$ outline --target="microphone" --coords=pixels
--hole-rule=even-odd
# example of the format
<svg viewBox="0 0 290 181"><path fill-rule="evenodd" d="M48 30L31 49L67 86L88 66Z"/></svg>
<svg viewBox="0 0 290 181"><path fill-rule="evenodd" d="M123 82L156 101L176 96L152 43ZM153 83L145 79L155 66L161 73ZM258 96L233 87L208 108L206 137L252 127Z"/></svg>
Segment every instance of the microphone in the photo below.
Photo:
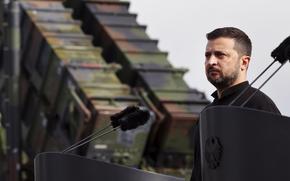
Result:
<svg viewBox="0 0 290 181"><path fill-rule="evenodd" d="M120 119L125 116L129 114L137 111L141 109L140 108L136 106L129 106L127 107L123 110L120 112L115 114L110 117L111 121L111 124L113 128L120 126Z"/></svg>
<svg viewBox="0 0 290 181"><path fill-rule="evenodd" d="M65 153L73 150L79 147L92 141L108 134L120 128L123 131L134 129L141 125L143 125L148 121L150 117L150 113L147 109L134 106L129 106L120 112L115 114L110 117L111 121L110 125L107 126L99 131L93 133L85 138L74 144L62 151L62 153ZM108 131L106 132L103 132L109 128L109 127L113 128Z"/></svg>
<svg viewBox="0 0 290 181"><path fill-rule="evenodd" d="M121 130L124 131L134 129L138 127L139 126L143 125L149 120L150 116L150 114L148 110L144 110L140 109L123 117L119 120Z"/></svg>
<svg viewBox="0 0 290 181"><path fill-rule="evenodd" d="M109 124L100 130L96 132L94 132L88 136L81 140L75 143L64 150L62 152L64 153L70 151L75 147L79 145L83 145L83 143L87 143L87 141L94 137L103 135L100 133L102 133L110 128L114 128L109 131L104 133L105 134L112 132L112 131L115 127L117 129L120 125L120 118L121 118L126 115L134 112L140 109L136 106L129 106L120 112L115 114L110 117L111 121L110 124Z"/></svg>
<svg viewBox="0 0 290 181"><path fill-rule="evenodd" d="M280 44L280 45L272 51L271 56L282 64L286 62L286 61L290 59L290 36L289 36L281 43Z"/></svg>

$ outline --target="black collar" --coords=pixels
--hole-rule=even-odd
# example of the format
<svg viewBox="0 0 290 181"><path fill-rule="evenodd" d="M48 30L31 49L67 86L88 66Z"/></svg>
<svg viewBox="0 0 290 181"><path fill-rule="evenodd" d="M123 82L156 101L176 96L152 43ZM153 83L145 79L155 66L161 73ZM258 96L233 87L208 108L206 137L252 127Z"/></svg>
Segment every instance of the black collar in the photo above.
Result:
<svg viewBox="0 0 290 181"><path fill-rule="evenodd" d="M248 81L246 81L241 83L240 83L231 87L230 87L222 92L222 94L220 98L220 99L223 98L231 95L238 92L238 93L245 89L249 84ZM217 91L216 91L212 93L211 96L216 99L219 99L218 96L218 95Z"/></svg>

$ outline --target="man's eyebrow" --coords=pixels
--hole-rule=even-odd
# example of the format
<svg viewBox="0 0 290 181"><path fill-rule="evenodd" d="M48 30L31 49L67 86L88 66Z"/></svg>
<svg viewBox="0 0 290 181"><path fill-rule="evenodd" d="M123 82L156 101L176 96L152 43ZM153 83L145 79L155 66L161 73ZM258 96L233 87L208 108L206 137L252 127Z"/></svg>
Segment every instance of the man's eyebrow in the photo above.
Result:
<svg viewBox="0 0 290 181"><path fill-rule="evenodd" d="M213 51L205 51L205 54L217 54L215 53L222 54L226 54L226 52L222 50L215 50Z"/></svg>
<svg viewBox="0 0 290 181"><path fill-rule="evenodd" d="M226 52L224 51L214 51L214 54L226 54Z"/></svg>

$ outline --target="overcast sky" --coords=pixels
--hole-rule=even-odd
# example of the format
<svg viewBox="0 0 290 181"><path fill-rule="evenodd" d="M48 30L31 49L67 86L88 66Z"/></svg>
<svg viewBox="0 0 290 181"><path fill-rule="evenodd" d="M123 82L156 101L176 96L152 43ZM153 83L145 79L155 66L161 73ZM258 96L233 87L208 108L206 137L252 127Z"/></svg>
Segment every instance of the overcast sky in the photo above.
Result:
<svg viewBox="0 0 290 181"><path fill-rule="evenodd" d="M159 48L164 51L168 51L169 55L168 60L176 67L186 67L191 70L185 75L185 79L190 86L206 93L209 100L212 100L210 95L215 89L206 79L204 72L204 52L206 44L205 34L210 31L218 27L233 26L240 28L248 34L252 40L253 44L253 54L248 75L250 82L265 68L274 60L270 56L271 51L278 46L280 42L290 35L290 1L286 0L220 0L216 1L212 0L180 0L176 1L164 0L130 0L131 4L130 11L138 14L138 22L148 26L147 32L152 39L159 39ZM290 63L288 62L277 74L270 82L263 87L261 90L270 96L284 115L290 116L290 105L287 103L290 102ZM279 63L271 70L273 70L278 67ZM253 85L258 88L259 83Z"/></svg>

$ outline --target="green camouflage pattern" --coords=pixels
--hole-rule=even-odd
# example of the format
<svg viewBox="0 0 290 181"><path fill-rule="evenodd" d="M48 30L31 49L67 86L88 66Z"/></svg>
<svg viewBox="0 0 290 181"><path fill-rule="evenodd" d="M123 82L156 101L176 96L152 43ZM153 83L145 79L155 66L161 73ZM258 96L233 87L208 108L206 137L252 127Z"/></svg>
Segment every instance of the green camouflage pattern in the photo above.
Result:
<svg viewBox="0 0 290 181"><path fill-rule="evenodd" d="M32 20L38 22L58 22L69 23L73 23L77 20L72 19L72 11L68 9L67 10L61 11L57 11L53 13L49 12L50 11L32 10L27 10L26 12L31 19Z"/></svg>
<svg viewBox="0 0 290 181"><path fill-rule="evenodd" d="M88 36L78 37L73 37L59 36L55 35L57 36L51 36L46 38L48 44L53 45L51 46L68 47L91 47L92 41L92 37Z"/></svg>
<svg viewBox="0 0 290 181"><path fill-rule="evenodd" d="M117 63L107 64L102 56L102 49L98 47L94 47L92 43L92 37L84 34L80 26L80 22L71 18L71 10L59 7L56 2L52 3L34 2L29 1L27 5L22 1L23 14L22 23L24 28L21 33L24 33L22 46L25 50L22 57L23 70L28 74L27 78L31 87L28 91L28 96L24 104L30 106L24 109L25 134L26 136L25 148L30 158L43 151L59 151L74 143L87 135L103 126L102 122L108 122L111 115L121 110L130 105L142 105L140 98L134 94L129 86L124 84L117 78L116 73L122 68ZM151 124L147 124L141 129L132 133L127 135L126 139L130 140L130 146L119 143L125 135L121 133L113 134L106 138L104 144L107 144L107 149L103 149L101 154L90 149L95 143L91 143L87 152L90 157L105 160L123 160L122 163L131 166L138 166L141 161ZM74 152L80 151L84 154L82 149Z"/></svg>
<svg viewBox="0 0 290 181"><path fill-rule="evenodd" d="M34 157L36 154L44 151L43 149L47 132L48 123L49 123L47 118L46 117L44 108L43 104L45 103L39 98L38 93L33 86L30 86L27 93L25 100L25 107L23 107L22 113L23 127L22 131L23 139L23 147L25 151L25 152L29 157L30 159Z"/></svg>
<svg viewBox="0 0 290 181"><path fill-rule="evenodd" d="M6 135L5 130L1 123L2 121L2 117L0 113L0 163L1 161L0 168L0 179L3 179L5 174L7 170L6 155L6 146L5 148L6 142Z"/></svg>
<svg viewBox="0 0 290 181"><path fill-rule="evenodd" d="M116 2L112 3L108 2L88 1L81 1L82 5L78 7L74 7L75 11L84 12L80 18L84 23L84 29L95 37L95 43L100 44L103 48L103 53L105 60L109 62L114 61L121 64L123 68L117 75L122 81L132 86L144 88L147 93L144 97L147 97L146 101L152 102L156 112L163 114L158 122L153 129L155 133L150 136L148 150L157 150L151 155L158 154L155 161L157 165L163 167L180 167L184 166L184 159L188 163L192 161L192 145L190 145L191 130L197 119L199 113L208 101L203 93L190 88L183 78L186 70L173 68L167 59L167 53L160 51L157 45L158 41L150 39L145 30L145 26L134 24L132 18L135 15L128 12L128 6L124 6L123 2ZM101 12L106 12L105 18ZM121 16L131 17L121 19ZM108 11L115 9L115 11Z"/></svg>
<svg viewBox="0 0 290 181"><path fill-rule="evenodd" d="M21 1L21 7L26 10L49 10L58 11L62 11L66 9L59 1Z"/></svg>
<svg viewBox="0 0 290 181"><path fill-rule="evenodd" d="M157 41L153 40L149 40L135 41L131 41L131 42L123 40L116 40L116 42L115 42L118 48L120 48L122 52L127 52L150 53L158 53L159 51L158 47L157 46Z"/></svg>
<svg viewBox="0 0 290 181"><path fill-rule="evenodd" d="M139 129L127 131L125 132L118 130L111 134L110 134L104 138L98 139L91 142L87 156L91 158L101 159L108 162L116 163L135 167L139 165L142 158L143 152L145 146L144 142L146 142L147 136L150 128L151 127L147 125L139 128ZM104 127L109 124L109 116L115 111L101 111L98 115L98 120L95 125L97 130ZM117 110L120 111L122 110Z"/></svg>
<svg viewBox="0 0 290 181"><path fill-rule="evenodd" d="M121 54L125 56L126 57L122 58L121 57L118 59L123 59L128 60L126 59L133 60L129 62L127 61L126 62L130 63L133 66L141 66L139 67L149 64L153 64L157 66L168 67L172 67L172 65L168 62L167 57L168 57L167 53L162 52L158 53L140 53L128 52L128 53Z"/></svg>
<svg viewBox="0 0 290 181"><path fill-rule="evenodd" d="M37 26L44 35L49 35L62 34L71 35L78 34L82 34L82 31L80 27L80 23L76 22L71 24L69 23L60 23L56 24L56 23L47 22L43 23L41 22L36 24Z"/></svg>
<svg viewBox="0 0 290 181"><path fill-rule="evenodd" d="M95 14L96 13L111 13L113 12L117 14L128 14L129 3L127 2L122 2L118 1L117 3L99 3L99 4L92 1L91 2L87 2L86 5L89 9L89 11Z"/></svg>
<svg viewBox="0 0 290 181"><path fill-rule="evenodd" d="M124 16L118 16L118 18L115 17L115 15L109 14L101 14L97 15L98 18L101 23L108 26L122 25L129 26L137 26L138 24L136 20L136 14L124 14ZM149 35L145 35L143 31L143 27L138 28L140 29L135 28L135 31L125 32L127 31L122 31L122 29L114 29L114 27L112 27L112 33L116 32L121 34L122 33L130 33L134 34L139 37L141 35L145 36L145 37Z"/></svg>
<svg viewBox="0 0 290 181"><path fill-rule="evenodd" d="M154 71L149 72L147 71L139 71L139 74L142 79L140 81L144 84L151 89L151 91L165 90L166 91L178 91L189 90L189 87L183 79L183 73L175 72L177 73L169 72L164 72L158 71L160 72Z"/></svg>
<svg viewBox="0 0 290 181"><path fill-rule="evenodd" d="M82 47L78 47L80 48L79 50L73 49L60 48L54 49L56 56L58 56L63 64L71 64L75 65L91 63L103 64L105 63L101 55L101 49L92 47L88 49L82 49Z"/></svg>
<svg viewBox="0 0 290 181"><path fill-rule="evenodd" d="M114 84L116 88L121 87L119 86L124 86L126 85L122 85L118 78L116 77L115 72L115 67L101 67L100 65L100 68L96 67L70 67L69 70L73 77L75 77L77 82L83 85L93 86L93 85L106 88L106 85L112 85L113 88Z"/></svg>
<svg viewBox="0 0 290 181"><path fill-rule="evenodd" d="M130 3L116 0L98 1L67 0L64 4L74 9L65 8L61 1L21 1L21 45L22 51L21 60L22 70L21 85L23 92L21 92L21 108L23 124L23 148L31 162L37 153L45 151L60 151L93 132L99 130L110 123L110 116L122 110L130 105L146 106L155 114L157 119L152 118L149 123L139 129L125 132L117 131L101 139L95 140L83 148L71 151L75 153L85 155L90 158L147 169L158 172L179 176L189 176L188 170L192 168L193 154L191 140L193 127L198 119L199 113L208 102L204 94L198 90L190 88L183 78L187 70L183 68L174 68L168 60L168 53L160 51L158 47L158 40L151 39L146 32L146 26L137 23L137 15L128 11ZM5 152L1 151L1 147L6 144L0 141L0 161L5 160ZM4 131L0 129L0 138ZM0 173L6 168L0 168Z"/></svg>
<svg viewBox="0 0 290 181"><path fill-rule="evenodd" d="M129 28L125 26L115 25L111 25L103 24L107 26L103 27L110 37L116 40L144 40L149 39L149 38L146 32L145 33L146 27L142 26L133 26L130 28ZM116 22L120 21L121 20L117 19ZM112 21L111 23L113 23L113 20L114 16L111 21ZM103 23L103 21L100 22Z"/></svg>

